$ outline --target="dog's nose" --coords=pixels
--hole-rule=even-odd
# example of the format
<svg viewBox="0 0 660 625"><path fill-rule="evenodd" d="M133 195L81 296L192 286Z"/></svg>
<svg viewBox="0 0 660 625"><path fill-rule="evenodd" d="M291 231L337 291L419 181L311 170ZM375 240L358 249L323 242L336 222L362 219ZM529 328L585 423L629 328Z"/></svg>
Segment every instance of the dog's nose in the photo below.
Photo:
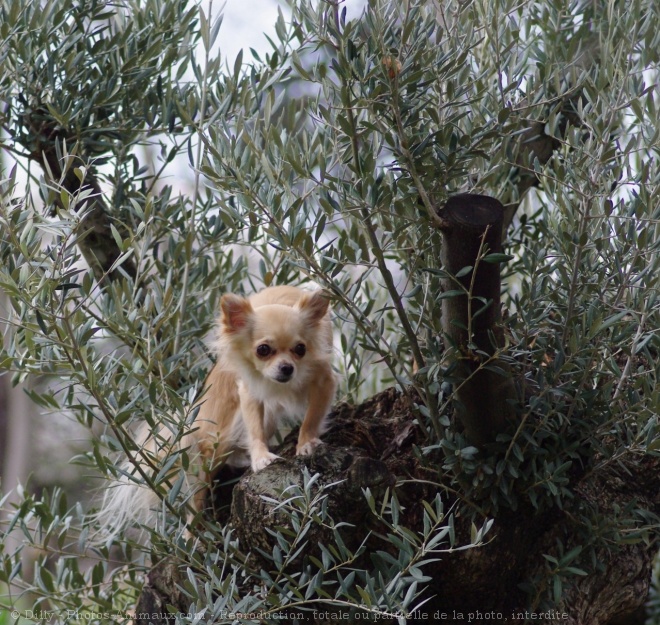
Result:
<svg viewBox="0 0 660 625"><path fill-rule="evenodd" d="M280 365L279 370L280 376L284 378L289 378L292 376L294 369L293 365L289 363L284 363Z"/></svg>

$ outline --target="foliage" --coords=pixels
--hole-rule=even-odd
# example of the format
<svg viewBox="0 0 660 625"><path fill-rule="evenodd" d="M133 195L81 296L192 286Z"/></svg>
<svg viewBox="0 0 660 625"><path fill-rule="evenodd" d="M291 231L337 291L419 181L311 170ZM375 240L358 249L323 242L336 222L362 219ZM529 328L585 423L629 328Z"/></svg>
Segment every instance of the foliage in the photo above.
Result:
<svg viewBox="0 0 660 625"><path fill-rule="evenodd" d="M278 283L318 283L333 293L343 398L357 401L388 385L413 386L421 398L418 421L428 439L422 454L484 516L526 505L543 511L571 500L575 477L635 454L659 452L657 387L659 236L657 102L658 9L653 2L498 2L444 3L369 1L361 17L349 20L341 3L298 0L278 20L270 54L224 63L212 51L219 37L221 20L175 0L2 3L0 93L5 149L28 158L29 189L21 189L17 167L3 177L0 285L10 298L10 332L0 365L17 381L39 374L52 382L32 397L46 410L70 410L92 433L89 456L77 460L117 478L116 453L144 456L129 434L137 421L166 425L175 444L194 423L193 404L210 363L204 344L221 292ZM129 537L118 546L88 546L90 526L81 526L82 510L57 491L39 498L27 492L6 529L43 548L32 580L22 579L19 554L4 552L0 581L30 592L35 604L94 613L120 613L132 606L142 581L140 558L171 554L190 567L185 593L195 612L222 623L229 615L328 605L391 613L413 611L427 583L428 556L458 547L441 500L424 503L424 530L420 535L398 525L396 494L370 503L397 556L376 553L370 568L355 567L356 554L336 540L291 577L287 566L306 548L305 534L313 523L341 526L324 511L324 495L310 475L302 492L287 492L281 504L296 534L277 530L271 570L255 570L232 536L232 528L207 524L204 555L183 538L178 521L187 504L172 486L171 468L188 457L173 446L163 465L140 477L161 494L165 522L150 530L151 554ZM541 188L529 193L508 233L507 357L529 399L521 403L519 427L482 455L450 426L452 391L439 322L442 271L434 210L453 192L485 192L516 208L530 178ZM584 507L584 546L546 555L550 573L527 588L537 606L560 601L563 582L580 573L594 544L646 538L654 523L631 509L608 525ZM79 253L92 178L100 179L119 257L112 269L137 268L99 286ZM45 149L57 149L62 176L34 173ZM552 139L555 152L543 159L524 132L540 121L541 140ZM167 186L185 156L193 172L188 189ZM73 554L79 548L98 561L84 571ZM158 165L152 168L140 148L154 145ZM135 565L112 566L115 549ZM83 185L71 189L65 172L73 171ZM481 543L484 531L475 531L470 546ZM203 63L192 53L201 44Z"/></svg>

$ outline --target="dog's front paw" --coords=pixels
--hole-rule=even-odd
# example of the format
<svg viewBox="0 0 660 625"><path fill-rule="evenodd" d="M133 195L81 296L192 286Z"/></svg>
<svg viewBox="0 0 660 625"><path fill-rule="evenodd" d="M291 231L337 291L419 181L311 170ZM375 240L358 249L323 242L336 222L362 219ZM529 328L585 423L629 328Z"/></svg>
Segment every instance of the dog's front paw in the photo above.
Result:
<svg viewBox="0 0 660 625"><path fill-rule="evenodd" d="M257 457L253 457L251 461L251 467L253 472L257 472L263 469L274 461L281 458L279 456L270 452L266 453Z"/></svg>
<svg viewBox="0 0 660 625"><path fill-rule="evenodd" d="M299 443L296 450L296 455L311 455L318 446L322 444L322 441L318 438L314 438L304 443Z"/></svg>

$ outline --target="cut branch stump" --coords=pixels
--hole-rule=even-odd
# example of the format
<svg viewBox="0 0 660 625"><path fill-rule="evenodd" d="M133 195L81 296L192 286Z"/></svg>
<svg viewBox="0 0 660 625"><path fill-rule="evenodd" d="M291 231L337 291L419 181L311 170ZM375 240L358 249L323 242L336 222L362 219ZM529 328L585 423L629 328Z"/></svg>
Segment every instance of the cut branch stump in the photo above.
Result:
<svg viewBox="0 0 660 625"><path fill-rule="evenodd" d="M500 261L496 255L502 253L502 232L503 206L498 200L484 195L463 194L452 197L438 212L443 236L442 255L443 268L447 274L444 284L446 296L442 301L442 327L450 348L447 360L456 364L450 371L455 380L455 393L458 415L471 442L479 446L495 440L497 434L504 432L515 418L517 397L509 366L500 356L500 351L504 346L500 309Z"/></svg>

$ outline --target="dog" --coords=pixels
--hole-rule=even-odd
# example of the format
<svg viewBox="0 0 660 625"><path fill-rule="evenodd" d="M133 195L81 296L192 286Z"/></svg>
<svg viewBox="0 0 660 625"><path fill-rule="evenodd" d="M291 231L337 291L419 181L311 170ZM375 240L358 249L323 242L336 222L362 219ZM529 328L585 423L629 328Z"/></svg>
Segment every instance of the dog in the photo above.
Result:
<svg viewBox="0 0 660 625"><path fill-rule="evenodd" d="M268 442L286 419L302 419L296 450L297 455L310 455L320 443L325 421L335 396L337 379L331 365L333 342L328 296L322 291L307 291L291 286L277 286L264 289L248 298L233 294L223 294L220 304L221 312L215 345L219 359L206 379L193 429L182 438L181 447L188 451L190 461L187 474L194 510L202 512L212 480L221 466L250 467L255 472L260 471L279 457L269 450ZM102 534L115 536L132 522L147 523L159 501L157 494L125 477L118 487L107 489L98 517L102 526ZM148 455L159 458L154 440L146 432L139 435ZM125 476L135 471L127 462L122 472Z"/></svg>

